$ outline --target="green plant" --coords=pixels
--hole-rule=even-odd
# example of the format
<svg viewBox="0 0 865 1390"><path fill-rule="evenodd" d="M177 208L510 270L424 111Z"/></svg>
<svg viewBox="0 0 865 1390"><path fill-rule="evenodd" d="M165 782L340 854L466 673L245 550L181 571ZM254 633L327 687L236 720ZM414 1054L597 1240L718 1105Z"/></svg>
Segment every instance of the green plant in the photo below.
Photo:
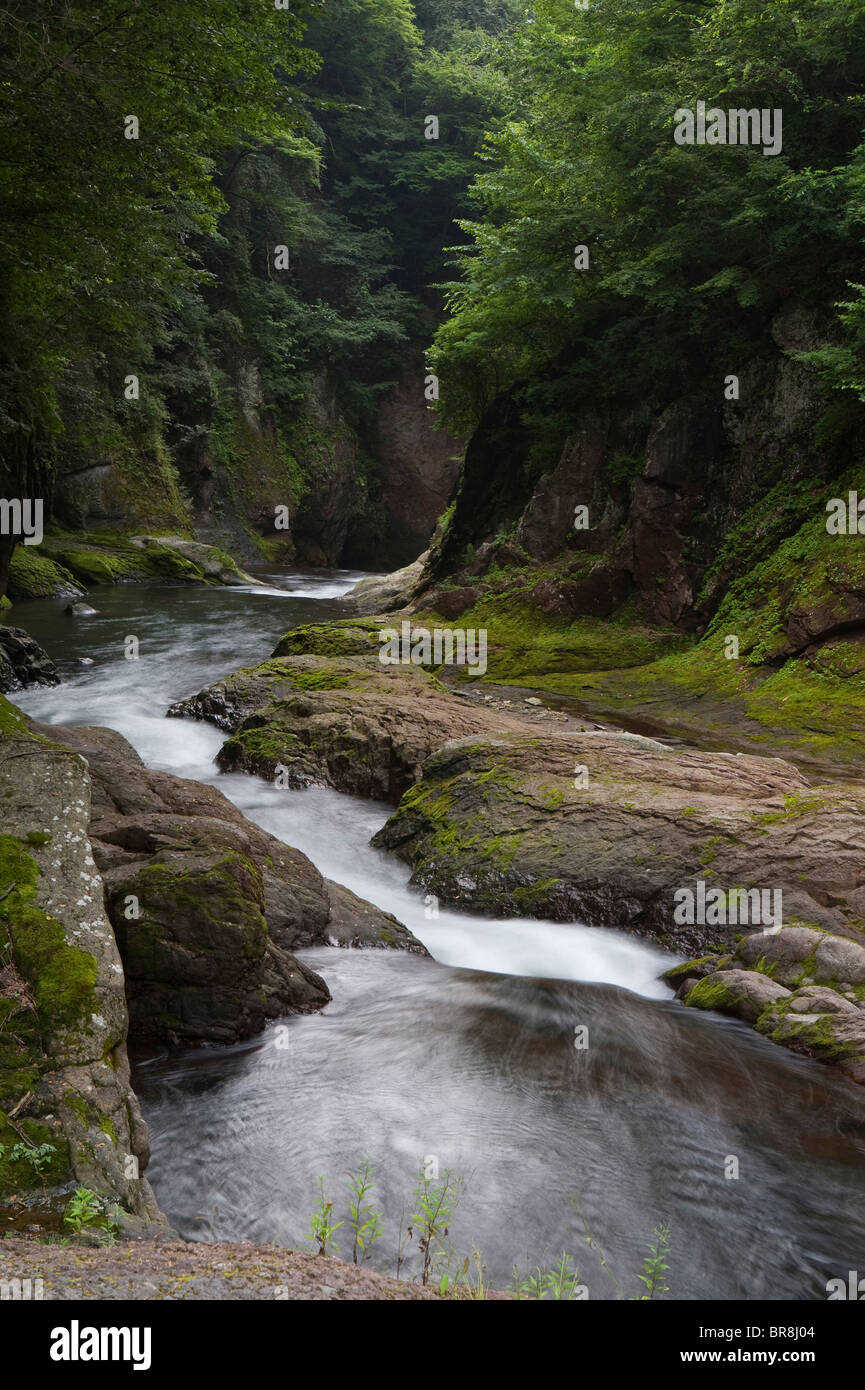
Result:
<svg viewBox="0 0 865 1390"><path fill-rule="evenodd" d="M73 1233L79 1234L83 1231L98 1233L105 1244L113 1244L120 1230L116 1219L120 1213L119 1207L113 1203L106 1214L103 1208L103 1203L98 1194L85 1187L79 1187L69 1200L65 1208L63 1220Z"/></svg>
<svg viewBox="0 0 865 1390"><path fill-rule="evenodd" d="M22 1161L30 1165L44 1182L43 1173L50 1164L52 1156L57 1152L56 1146L46 1143L36 1146L26 1143L18 1142L9 1150L8 1157L11 1164ZM0 1145L0 1160L6 1155L7 1146Z"/></svg>
<svg viewBox="0 0 865 1390"><path fill-rule="evenodd" d="M318 1180L319 1198L317 1207L310 1216L310 1230L307 1237L317 1243L319 1255L327 1255L327 1245L343 1222L333 1222L333 1201L328 1197L325 1187L325 1180L323 1176L319 1176Z"/></svg>
<svg viewBox="0 0 865 1390"><path fill-rule="evenodd" d="M355 1264L363 1263L371 1247L382 1235L381 1218L371 1202L366 1200L374 1185L372 1174L372 1165L369 1159L365 1158L357 1174L349 1174L350 1197L348 1203L350 1229L353 1234L352 1258Z"/></svg>
<svg viewBox="0 0 865 1390"><path fill-rule="evenodd" d="M447 1237L451 1220L458 1204L462 1179L447 1169L440 1177L428 1177L423 1163L414 1191L414 1211L409 1219L408 1234L411 1239L416 1235L422 1258L421 1284L428 1285L436 1251Z"/></svg>
<svg viewBox="0 0 865 1390"><path fill-rule="evenodd" d="M513 1277L509 1288L518 1300L545 1300L549 1294L554 1301L575 1301L577 1294L577 1290L582 1288L579 1282L579 1272L572 1259L566 1252L562 1252L558 1262L551 1268L536 1267L534 1271L521 1275L515 1267Z"/></svg>
<svg viewBox="0 0 865 1390"><path fill-rule="evenodd" d="M669 1267L665 1260L670 1244L670 1229L664 1224L657 1224L652 1233L655 1237L655 1243L648 1246L649 1253L643 1259L643 1273L636 1276L648 1288L646 1293L634 1297L634 1301L649 1301L658 1293L670 1292L664 1280L665 1275Z"/></svg>

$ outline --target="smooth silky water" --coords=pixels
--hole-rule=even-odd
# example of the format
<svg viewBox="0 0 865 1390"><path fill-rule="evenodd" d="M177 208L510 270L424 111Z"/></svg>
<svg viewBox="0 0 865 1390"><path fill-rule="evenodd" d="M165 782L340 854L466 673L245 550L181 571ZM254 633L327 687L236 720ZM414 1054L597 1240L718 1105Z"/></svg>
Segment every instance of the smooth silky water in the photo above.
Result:
<svg viewBox="0 0 865 1390"><path fill-rule="evenodd" d="M300 953L328 982L334 1001L319 1014L276 1021L260 1036L237 1046L138 1056L134 1079L150 1129L153 1154L148 1174L164 1211L184 1237L303 1244L321 1173L341 1206L346 1174L368 1155L375 1163L386 1233L374 1248L374 1267L393 1272L399 1231L422 1156L463 1176L462 1197L449 1239L460 1256L478 1248L493 1284L505 1285L515 1264L551 1263L564 1249L576 1257L593 1299L619 1296L586 1240L584 1223L628 1296L642 1291L635 1277L654 1225L671 1227L670 1298L824 1299L826 1278L863 1266L865 1126L861 1090L817 1064L787 1053L738 1022L683 1009L656 977L675 958L622 932L529 920L495 921L427 906L400 862L367 844L390 810L325 789L281 790L251 775L219 775L212 760L224 736L208 725L163 717L168 705L237 668L267 657L281 633L301 623L345 615L338 600L358 574L265 576L255 587L229 589L126 586L92 590L97 617L71 619L60 600L21 603L14 614L59 663L65 684L14 695L22 710L45 723L104 724L123 733L149 765L215 784L251 819L308 855L325 874L398 916L427 945L434 961L394 952L320 948ZM124 659L125 638L139 638L139 660ZM574 1048L575 1027L588 1027L588 1049ZM739 1178L728 1178L729 1158L739 1159Z"/></svg>

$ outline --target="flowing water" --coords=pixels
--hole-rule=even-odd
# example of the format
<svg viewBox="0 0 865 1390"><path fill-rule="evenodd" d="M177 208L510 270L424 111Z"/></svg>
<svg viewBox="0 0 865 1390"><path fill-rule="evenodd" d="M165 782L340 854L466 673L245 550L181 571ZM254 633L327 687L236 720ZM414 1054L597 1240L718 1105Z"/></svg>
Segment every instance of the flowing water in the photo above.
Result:
<svg viewBox="0 0 865 1390"><path fill-rule="evenodd" d="M71 620L54 600L22 604L15 615L59 662L65 684L14 696L24 711L47 723L106 724L126 735L149 765L217 784L252 820L307 854L324 873L395 914L428 946L434 961L386 951L309 950L302 955L328 982L334 1001L320 1014L288 1019L241 1045L139 1057L134 1078L150 1128L153 1156L147 1174L170 1221L187 1237L299 1244L307 1231L319 1173L326 1175L341 1207L346 1175L367 1155L375 1162L386 1233L374 1249L373 1265L391 1271L420 1160L431 1156L464 1179L450 1240L460 1255L478 1247L493 1283L504 1285L514 1264L551 1263L565 1249L576 1257L593 1299L619 1296L597 1255L599 1247L626 1295L640 1292L635 1277L654 1225L671 1227L671 1298L824 1299L826 1278L865 1266L863 1183L865 1128L861 1090L824 1068L777 1048L738 1022L685 1010L656 979L672 957L621 932L526 920L500 922L426 907L402 864L367 843L390 809L323 789L281 790L246 774L219 776L212 761L223 735L206 724L163 718L167 706L236 668L268 656L278 636L293 625L344 614L336 600L358 576L339 573L269 577L253 588L219 589L126 586L92 591L97 617ZM139 660L124 659L125 638L139 638ZM587 1029L588 1047L575 1047L576 1028Z"/></svg>

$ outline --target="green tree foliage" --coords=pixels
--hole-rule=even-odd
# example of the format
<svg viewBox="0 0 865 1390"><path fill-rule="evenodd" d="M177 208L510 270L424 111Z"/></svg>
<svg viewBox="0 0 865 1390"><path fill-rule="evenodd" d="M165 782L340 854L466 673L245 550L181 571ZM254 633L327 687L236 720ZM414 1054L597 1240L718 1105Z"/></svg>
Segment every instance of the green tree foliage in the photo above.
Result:
<svg viewBox="0 0 865 1390"><path fill-rule="evenodd" d="M196 277L195 239L214 233L225 204L212 175L225 148L283 130L293 119L290 89L281 77L311 71L315 58L299 47L300 23L296 17L250 0L190 0L182 5L138 0L47 0L41 6L10 0L3 13L4 41L0 62L0 310L7 327L0 352L0 386L3 402L0 441L5 474L24 491L44 493L58 421L56 387L66 368L83 362L111 364L116 395L126 373L138 370L151 355L166 316ZM138 139L127 138L131 116L138 120Z"/></svg>
<svg viewBox="0 0 865 1390"><path fill-rule="evenodd" d="M484 146L487 167L471 189L478 213L462 223L472 245L457 256L461 276L448 287L450 318L439 334L433 363L443 380L443 406L453 424L472 425L495 396L529 382L526 398L553 413L598 396L663 404L683 387L735 369L767 338L772 317L788 301L827 311L842 299L846 344L822 361L839 383L855 387L863 381L861 292L847 282L861 280L865 75L865 13L855 0L598 0L583 11L567 0L539 0L499 55L511 103ZM767 158L759 146L681 146L673 140L674 112L702 100L710 106L783 110L783 150ZM589 247L590 269L574 269L576 245Z"/></svg>
<svg viewBox="0 0 865 1390"><path fill-rule="evenodd" d="M516 0L426 0L417 23L410 0L310 0L282 11L262 0L98 0L47 0L38 7L12 0L3 10L4 40L0 56L0 306L7 329L0 351L0 471L5 494L49 497L57 450L81 469L103 457L151 458L155 483L177 494L173 465L205 435L229 429L241 368L254 361L275 433L288 429L302 406L309 374L327 372L348 418L360 427L371 419L378 398L431 338L439 301L429 282L442 277L441 245L452 240L487 119L505 108L502 80L490 67L492 33L517 19ZM141 378L141 398L130 411L123 394L128 374ZM431 112L442 122L439 142L424 140L424 117ZM277 245L289 248L289 268L274 266ZM138 120L137 139L126 138L131 116Z"/></svg>

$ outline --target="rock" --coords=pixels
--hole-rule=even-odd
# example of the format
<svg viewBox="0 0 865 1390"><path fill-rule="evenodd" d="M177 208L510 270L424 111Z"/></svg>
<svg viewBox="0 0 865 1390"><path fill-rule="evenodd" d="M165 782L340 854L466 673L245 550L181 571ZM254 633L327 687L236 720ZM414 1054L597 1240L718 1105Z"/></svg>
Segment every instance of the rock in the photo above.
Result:
<svg viewBox="0 0 865 1390"><path fill-rule="evenodd" d="M423 606L450 621L458 617L474 606L480 596L480 588L469 586L462 586L453 588L432 590L423 595Z"/></svg>
<svg viewBox="0 0 865 1390"><path fill-rule="evenodd" d="M736 956L752 967L761 957L772 970L774 978L790 986L808 983L834 983L841 979L849 986L865 983L865 947L849 939L807 928L787 927L778 934L756 933L747 936L736 947Z"/></svg>
<svg viewBox="0 0 865 1390"><path fill-rule="evenodd" d="M853 1006L846 1008L837 1007L829 1011L822 1007L822 1001L813 1000L821 1011L803 1012L796 1006L801 1002L796 995L764 1011L756 1025L756 1030L787 1047L823 1062L834 1064L852 1080L865 1085L865 1013Z"/></svg>
<svg viewBox="0 0 865 1390"><path fill-rule="evenodd" d="M0 625L0 691L9 692L32 685L56 685L61 682L55 664L41 646L21 628Z"/></svg>
<svg viewBox="0 0 865 1390"><path fill-rule="evenodd" d="M268 1017L320 1009L330 998L325 982L293 956L294 949L331 942L400 947L426 954L410 932L386 914L323 879L306 857L253 825L217 789L146 768L124 738L113 730L51 726L50 733L86 757L93 786L90 834L125 969L132 1030L137 1040L160 1039L173 1043L228 1042L259 1032Z"/></svg>
<svg viewBox="0 0 865 1390"><path fill-rule="evenodd" d="M7 591L12 600L37 597L83 597L84 591L73 574L62 564L42 553L38 548L21 544L16 546L11 557Z"/></svg>
<svg viewBox="0 0 865 1390"><path fill-rule="evenodd" d="M677 965L663 976L689 1006L735 1014L773 1041L821 1061L838 1065L852 1080L865 1085L865 990L861 998L846 980L832 986L815 984L804 972L804 962L815 960L821 952L824 964L820 973L828 978L831 967L842 961L856 968L860 962L855 954L863 949L847 939L803 928L789 927L777 932L754 932L736 944L734 959L750 964L750 969L726 968L732 957L706 957Z"/></svg>
<svg viewBox="0 0 865 1390"><path fill-rule="evenodd" d="M340 602L350 602L359 611L367 614L385 612L391 613L399 611L408 605L423 582L428 552L424 552L412 564L387 575L371 576L360 581L341 598Z"/></svg>
<svg viewBox="0 0 865 1390"><path fill-rule="evenodd" d="M3 808L0 868L0 1082L0 1196L16 1192L23 1202L63 1208L72 1188L83 1185L124 1207L136 1229L152 1232L165 1224L143 1172L149 1153L147 1130L131 1086L126 1046L128 1019L122 963L103 903L102 885L89 844L90 783L85 763L76 753L30 733L1 698L4 733L0 741L0 796ZM15 1145L50 1146L41 1178L25 1160L11 1157Z"/></svg>
<svg viewBox="0 0 865 1390"><path fill-rule="evenodd" d="M790 1000L789 1008L791 1012L807 1014L840 1013L858 1012L855 1005L830 988L809 985L795 991Z"/></svg>
<svg viewBox="0 0 865 1390"><path fill-rule="evenodd" d="M426 949L398 919L358 897L343 885L324 880L330 902L330 913L326 927L328 942L334 945L351 947L396 946L414 954L428 955Z"/></svg>
<svg viewBox="0 0 865 1390"><path fill-rule="evenodd" d="M170 708L169 714L205 719L232 735L218 753L217 762L224 771L251 770L269 779L281 775L292 788L321 783L355 795L394 801L419 777L423 760L450 738L524 728L519 720L470 703L446 691L436 678L418 666L381 665L376 623L361 629L351 621L344 625L325 625L286 635L275 650L283 652L303 643L337 654L343 644L352 655L284 655L242 670Z"/></svg>
<svg viewBox="0 0 865 1390"><path fill-rule="evenodd" d="M376 456L382 479L382 503L389 516L388 539L395 558L418 553L428 542L440 515L445 511L457 476L464 445L437 422L425 395L425 379L423 370L405 371L398 385L381 399L376 418Z"/></svg>
<svg viewBox="0 0 865 1390"><path fill-rule="evenodd" d="M815 953L822 938L821 933L813 928L787 927L779 933L769 932L752 932L736 945L735 952L740 961L753 968L761 960L765 969L771 969L774 978L786 985L791 986L800 983L805 973L804 962Z"/></svg>
<svg viewBox="0 0 865 1390"><path fill-rule="evenodd" d="M766 976L757 973L734 969L718 971L696 981L690 989L681 994L688 1006L734 1014L745 1021L755 1023L767 1005L777 999L790 997L790 991Z"/></svg>
<svg viewBox="0 0 865 1390"><path fill-rule="evenodd" d="M372 843L393 850L413 867L412 882L446 902L495 915L524 915L623 927L677 950L702 952L727 945L733 935L755 925L728 922L726 904L719 921L695 921L698 890L754 888L767 891L770 911L780 890L784 922L807 921L814 936L747 938L742 961L750 963L749 952L785 952L794 941L798 958L829 932L858 944L864 940L859 924L865 914L865 866L858 848L865 840L865 799L858 787L813 788L793 766L781 760L669 748L650 739L604 732L560 734L545 731L542 737L524 733L452 741L425 761L421 783L411 789ZM681 889L691 893L692 921L683 918ZM843 978L850 980L857 967L844 961Z"/></svg>
<svg viewBox="0 0 865 1390"><path fill-rule="evenodd" d="M816 960L814 975L815 981L842 979L848 988L853 985L865 983L865 947L836 936L826 936L819 943L816 950ZM842 983L840 989L846 988Z"/></svg>
<svg viewBox="0 0 865 1390"><path fill-rule="evenodd" d="M174 551L197 567L206 579L228 586L233 586L255 582L252 577L240 569L230 555L216 547L196 541L170 535L166 536L136 536L131 538L132 544L141 547L157 546Z"/></svg>
<svg viewBox="0 0 865 1390"><path fill-rule="evenodd" d="M77 601L69 604L64 608L64 612L68 615L76 617L85 617L98 615L98 611L83 601Z"/></svg>

